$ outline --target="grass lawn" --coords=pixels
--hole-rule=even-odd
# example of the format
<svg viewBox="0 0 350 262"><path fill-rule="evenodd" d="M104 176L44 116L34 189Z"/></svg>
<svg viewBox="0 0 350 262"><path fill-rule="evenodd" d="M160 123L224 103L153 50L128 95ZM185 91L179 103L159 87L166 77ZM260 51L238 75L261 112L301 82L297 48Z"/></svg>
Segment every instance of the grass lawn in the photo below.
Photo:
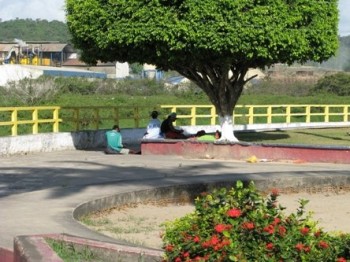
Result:
<svg viewBox="0 0 350 262"><path fill-rule="evenodd" d="M304 129L292 130L280 131L258 132L236 132L235 135L240 141L245 142L250 142L272 144L301 144L316 145L339 146L350 146L350 125L349 128L333 128L311 129Z"/></svg>

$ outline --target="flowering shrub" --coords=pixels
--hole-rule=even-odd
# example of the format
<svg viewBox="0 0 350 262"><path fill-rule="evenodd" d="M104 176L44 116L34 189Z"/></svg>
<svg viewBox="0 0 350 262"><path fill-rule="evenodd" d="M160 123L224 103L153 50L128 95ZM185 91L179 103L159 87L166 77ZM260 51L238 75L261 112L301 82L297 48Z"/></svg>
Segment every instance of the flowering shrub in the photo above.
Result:
<svg viewBox="0 0 350 262"><path fill-rule="evenodd" d="M288 215L283 213L284 208L278 204L277 199L279 194L278 190L274 190L265 199L256 189L252 181L246 188L242 182L238 181L235 188L229 190L224 188L215 190L211 193L202 193L195 201L195 211L175 221L166 223L163 238L165 256L164 261L211 261L215 262L222 261L305 261L327 261L338 262L350 261L350 234L332 235L317 228L317 223L311 220L311 213L305 213L305 206L308 200L299 200L300 206L295 213Z"/></svg>

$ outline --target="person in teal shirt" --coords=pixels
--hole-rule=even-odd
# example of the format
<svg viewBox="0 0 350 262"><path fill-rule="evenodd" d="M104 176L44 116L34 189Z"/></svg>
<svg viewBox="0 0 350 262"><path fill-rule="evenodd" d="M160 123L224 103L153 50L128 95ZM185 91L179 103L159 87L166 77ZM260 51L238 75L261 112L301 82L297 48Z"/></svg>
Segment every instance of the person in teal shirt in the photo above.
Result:
<svg viewBox="0 0 350 262"><path fill-rule="evenodd" d="M112 128L112 130L106 132L107 146L106 150L105 148L105 153L108 154L129 154L130 152L131 151L127 148L124 148L122 141L122 137L120 131L120 129L118 125L114 125Z"/></svg>

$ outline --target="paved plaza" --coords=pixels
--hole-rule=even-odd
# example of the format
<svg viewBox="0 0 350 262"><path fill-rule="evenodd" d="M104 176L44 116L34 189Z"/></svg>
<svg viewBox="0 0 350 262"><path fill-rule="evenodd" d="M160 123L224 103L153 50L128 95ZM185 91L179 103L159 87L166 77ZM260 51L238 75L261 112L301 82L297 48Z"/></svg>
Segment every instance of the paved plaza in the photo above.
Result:
<svg viewBox="0 0 350 262"><path fill-rule="evenodd" d="M273 186L282 187L292 186L297 187L307 183L311 185L320 180L332 183L339 181L350 183L350 165L336 164L319 164L276 162L268 162L250 163L243 161L226 161L202 159L188 159L172 156L132 155L106 155L99 151L73 151L62 151L0 157L0 247L12 249L14 237L20 235L31 235L51 233L66 233L77 236L112 242L118 241L89 230L73 219L72 212L79 205L85 202L111 195L171 185L232 179L265 180Z"/></svg>

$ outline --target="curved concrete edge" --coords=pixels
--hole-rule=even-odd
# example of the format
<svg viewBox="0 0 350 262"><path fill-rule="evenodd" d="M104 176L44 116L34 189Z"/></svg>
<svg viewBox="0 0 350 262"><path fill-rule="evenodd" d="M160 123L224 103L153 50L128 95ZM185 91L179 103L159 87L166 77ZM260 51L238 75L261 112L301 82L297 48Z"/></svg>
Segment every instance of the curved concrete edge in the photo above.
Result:
<svg viewBox="0 0 350 262"><path fill-rule="evenodd" d="M238 178L213 180L208 180L204 182L196 182L166 186L137 191L123 193L110 196L83 203L76 207L73 213L73 217L76 221L89 214L100 211L116 207L134 206L138 204L160 204L165 205L170 203L174 204L193 203L195 198L203 192L209 192L216 188L233 188L238 180L242 181L246 185L253 181L257 189L261 192L265 194L276 188L282 193L290 193L305 192L314 193L328 191L332 191L336 192L341 191L350 191L350 177L345 175L339 175L335 176L330 174L329 176L305 177L299 177L264 179L254 179L256 180Z"/></svg>
<svg viewBox="0 0 350 262"><path fill-rule="evenodd" d="M310 146L312 145L289 145L267 144L245 143L236 143L204 142L188 140L165 140L161 141L153 140L152 141L142 140L141 145L141 150L143 155L173 155L182 156L188 158L211 159L227 159L244 160L252 156L254 156L265 161L292 161L316 163L327 163L350 164L350 147Z"/></svg>

